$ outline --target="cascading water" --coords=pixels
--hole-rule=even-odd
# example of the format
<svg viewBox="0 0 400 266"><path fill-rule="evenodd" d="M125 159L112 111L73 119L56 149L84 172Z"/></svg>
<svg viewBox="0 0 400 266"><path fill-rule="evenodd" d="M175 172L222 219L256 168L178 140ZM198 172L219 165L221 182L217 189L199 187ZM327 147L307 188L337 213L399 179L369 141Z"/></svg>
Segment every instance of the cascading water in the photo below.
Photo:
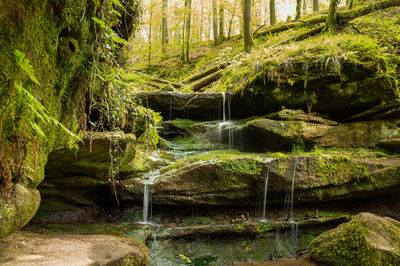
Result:
<svg viewBox="0 0 400 266"><path fill-rule="evenodd" d="M223 127L227 127L228 133L228 148L232 150L233 144L233 133L232 122L230 122L231 118L231 112L229 96L227 97L226 93L222 93L222 121L219 125L219 138L221 143L223 143L222 131ZM226 109L228 109L228 113L226 113ZM227 100L228 97L228 102ZM228 116L228 121L227 119Z"/></svg>
<svg viewBox="0 0 400 266"><path fill-rule="evenodd" d="M266 214L267 198L268 184L269 174L271 162L271 160L269 160L268 164L267 173L265 178L264 189L263 205L262 220L262 221L266 221Z"/></svg>
<svg viewBox="0 0 400 266"><path fill-rule="evenodd" d="M150 184L144 184L144 189L143 206L143 223L147 223L148 221L148 214L149 204L150 200L149 200L151 193L150 194L151 186Z"/></svg>
<svg viewBox="0 0 400 266"><path fill-rule="evenodd" d="M142 182L144 186L143 201L143 216L142 223L144 224L148 224L149 222L148 218L149 208L151 204L151 191L152 185L156 180L160 173L160 169L155 169L157 170L152 171L147 174L142 178Z"/></svg>
<svg viewBox="0 0 400 266"><path fill-rule="evenodd" d="M293 214L294 198L294 194L295 178L296 174L297 162L296 158L293 159L295 159L293 172L292 183L291 191L290 202L290 220L293 220Z"/></svg>

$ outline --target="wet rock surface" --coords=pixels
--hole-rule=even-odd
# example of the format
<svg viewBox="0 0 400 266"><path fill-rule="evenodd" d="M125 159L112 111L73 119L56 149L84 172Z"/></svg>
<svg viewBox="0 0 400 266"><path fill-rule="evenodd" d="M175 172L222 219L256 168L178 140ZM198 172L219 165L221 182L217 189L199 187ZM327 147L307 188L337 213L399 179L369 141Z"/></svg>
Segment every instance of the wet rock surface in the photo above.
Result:
<svg viewBox="0 0 400 266"><path fill-rule="evenodd" d="M295 200L303 202L311 202L337 200L347 198L360 198L396 190L400 184L400 160L396 158L388 158L384 159L359 157L352 153L336 152L314 155L285 156L278 158L257 155L236 153L228 153L221 151L182 159L162 169L158 178L152 187L152 199L154 203L161 204L196 205L243 205L250 204L251 198L257 195L262 195L267 172L269 172L268 191L269 195L283 198L285 194L291 191L293 176L295 174ZM143 187L137 179L122 181L122 197L133 200L143 194Z"/></svg>

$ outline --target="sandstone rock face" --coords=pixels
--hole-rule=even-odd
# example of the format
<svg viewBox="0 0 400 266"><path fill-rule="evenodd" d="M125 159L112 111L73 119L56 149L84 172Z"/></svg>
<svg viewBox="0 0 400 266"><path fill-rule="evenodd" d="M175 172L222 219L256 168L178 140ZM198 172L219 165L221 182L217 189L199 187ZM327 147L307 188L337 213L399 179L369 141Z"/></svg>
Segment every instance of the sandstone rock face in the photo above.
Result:
<svg viewBox="0 0 400 266"><path fill-rule="evenodd" d="M329 265L396 265L400 264L400 222L388 217L380 217L370 213L361 213L352 217L350 222L343 224L332 230L324 233L312 241L310 249L312 258L320 264Z"/></svg>
<svg viewBox="0 0 400 266"><path fill-rule="evenodd" d="M171 120L177 118L189 118L195 120L215 120L222 119L222 103L223 99L221 93L183 93L159 91L153 91L155 92L143 93L138 93L137 97L142 101L143 105L152 109L157 112L161 112L161 114L165 120Z"/></svg>
<svg viewBox="0 0 400 266"><path fill-rule="evenodd" d="M118 265L124 266L127 265L134 265L142 266L150 264L148 249L137 241L131 239L114 236L104 235L55 235L45 236L41 234L33 233L24 233L20 232L7 238L0 242L1 253L0 264L5 265L16 265L20 266L31 265Z"/></svg>
<svg viewBox="0 0 400 266"><path fill-rule="evenodd" d="M320 69L316 69L305 78L303 68L297 69L297 77L295 81L283 78L278 80L268 81L262 78L256 80L241 92L227 95L225 104L230 107L232 119L241 119L253 116L261 116L281 110L283 105L287 108L306 110L311 106L311 111L326 115L332 119L340 121L360 121L374 119L385 119L398 117L400 110L399 96L393 84L385 78L374 78L375 73L362 70L358 66L346 65L343 69L342 78L335 75L331 76L320 73ZM139 93L138 97L142 100L143 104L158 112L161 112L165 120L171 120L177 118L187 118L195 120L222 120L222 93L183 93L159 91L145 93ZM307 89L304 89L304 82L307 78Z"/></svg>
<svg viewBox="0 0 400 266"><path fill-rule="evenodd" d="M397 139L390 139L382 140L378 142L377 147L382 149L388 152L393 153L399 154L400 152L400 138L395 138Z"/></svg>
<svg viewBox="0 0 400 266"><path fill-rule="evenodd" d="M291 150L294 145L300 140L307 146L312 147L316 145L323 147L337 147L341 148L350 147L374 147L378 141L399 136L400 130L395 123L387 121L369 121L332 125L333 123L325 124L302 121L297 120L293 121L280 121L264 118L260 118L247 122L245 125L238 129L236 135L242 135L241 139L245 142L241 145L245 151L249 151L264 152L268 150Z"/></svg>
<svg viewBox="0 0 400 266"><path fill-rule="evenodd" d="M400 98L394 85L387 78L378 78L374 77L376 73L374 70L369 71L360 68L359 66L350 64L344 64L342 70L342 76L340 77L332 73L322 73L319 68L309 69L306 77L303 67L299 64L291 69L290 73L278 73L282 74L279 78L271 80L266 80L267 73L260 75L258 79L252 82L244 91L233 96L231 105L234 106L235 114L239 114L245 112L250 115L263 115L280 110L284 106L291 109L298 109L307 110L310 105L311 111L326 115L334 120L343 121L353 116L378 106L383 102L387 103ZM363 117L361 121L368 117L369 120L373 117L395 117L393 112L391 116L385 115L371 114ZM393 110L398 114L399 102ZM307 80L307 88L305 89L305 80Z"/></svg>
<svg viewBox="0 0 400 266"><path fill-rule="evenodd" d="M290 193L292 185L293 176L295 173L295 200L299 202L312 202L365 197L396 190L400 184L400 160L395 158L387 159L365 158L350 153L346 155L336 152L297 156L271 155L271 158L249 154L231 153L221 151L182 159L162 169L155 183L152 187L152 203L163 204L192 205L250 205L253 197L263 195L264 183L267 173L269 173L268 194L271 198L269 202L282 203L286 193ZM124 180L121 184L121 198L128 200L140 199L143 194L143 186L138 178Z"/></svg>

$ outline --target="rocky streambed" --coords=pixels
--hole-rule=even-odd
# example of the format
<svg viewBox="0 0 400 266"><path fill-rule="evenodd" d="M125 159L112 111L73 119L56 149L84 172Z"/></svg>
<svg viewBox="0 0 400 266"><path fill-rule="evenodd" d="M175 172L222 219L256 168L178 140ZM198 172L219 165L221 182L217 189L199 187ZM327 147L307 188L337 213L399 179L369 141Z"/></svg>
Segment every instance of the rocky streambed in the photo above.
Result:
<svg viewBox="0 0 400 266"><path fill-rule="evenodd" d="M197 121L186 119L166 120L159 125L159 133L162 138L156 149L140 146L135 135L127 132L87 133L78 150L59 150L51 153L46 169L46 180L39 187L42 197L40 208L33 220L18 237L27 241L20 248L35 255L22 258L15 249L5 248L6 263L46 263L58 259L44 254L40 249L30 251L30 241L40 241L45 246L69 245L70 238L77 239L89 258L99 244L98 239L106 239L118 252L113 252L107 260L91 261L101 265L109 263L129 264L135 259L137 263L157 265L227 265L235 263L266 262L289 257L298 259L289 260L284 263L312 265L310 258L321 263L330 262L328 242L335 243L336 233L343 229L329 230L341 224L346 231L346 221L361 233L357 241L364 241L361 249L349 239L349 243L341 243L342 252L352 252L356 255L370 249L373 226L365 225L377 223L394 229L391 235L398 231L396 222L388 218L381 222L380 215L399 219L398 190L400 186L400 159L398 155L399 121L395 119L363 121L339 122L301 111L286 109L264 116L230 120L229 103L220 101L218 105L220 121ZM397 261L397 241L386 241L384 247L375 245L372 249L381 255L380 259L392 263ZM366 215L356 216L360 211L369 211ZM378 234L386 235L387 229L381 229ZM186 106L193 105L195 100L189 100ZM352 261L349 255L342 263ZM11 247L17 240L9 239Z"/></svg>

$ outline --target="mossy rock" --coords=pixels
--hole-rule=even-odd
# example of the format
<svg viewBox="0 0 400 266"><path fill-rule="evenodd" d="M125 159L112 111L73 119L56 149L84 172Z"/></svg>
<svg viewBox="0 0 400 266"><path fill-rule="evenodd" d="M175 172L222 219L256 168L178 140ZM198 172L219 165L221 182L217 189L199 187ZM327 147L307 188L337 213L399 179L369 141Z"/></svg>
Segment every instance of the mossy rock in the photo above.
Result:
<svg viewBox="0 0 400 266"><path fill-rule="evenodd" d="M321 118L317 120L310 117L312 122L300 121L307 117L297 116L298 120L280 121L264 118L258 118L248 121L241 127L236 129L236 134L242 136L239 138L234 138L234 144L243 146L244 151L250 151L257 152L291 150L300 139L307 147L311 148L317 145L321 147L351 148L360 147L368 148L374 147L377 142L389 138L394 138L400 136L400 129L394 122L378 120L374 121L357 122L333 125L335 124ZM278 118L283 116L278 114L270 117Z"/></svg>
<svg viewBox="0 0 400 266"><path fill-rule="evenodd" d="M400 158L380 158L373 152L363 152L344 151L330 151L299 154L253 154L234 151L214 151L182 159L161 169L152 186L152 202L157 204L188 205L250 205L254 197L263 196L266 175L269 173L268 190L269 204L280 204L291 190L294 172L295 183L294 185L296 202L303 202L307 203L325 201L334 201L348 199L357 199L375 196L392 191L396 191L400 181ZM144 185L137 178L121 181L121 197L125 200L137 201L142 199Z"/></svg>
<svg viewBox="0 0 400 266"><path fill-rule="evenodd" d="M341 225L335 229L324 233L312 241L310 245L311 256L313 260L324 265L400 265L400 222L388 217L380 217L370 213L361 213L353 216L350 222Z"/></svg>
<svg viewBox="0 0 400 266"><path fill-rule="evenodd" d="M0 238L2 238L13 232L17 230L29 222L35 214L39 207L40 201L40 195L38 190L34 189L27 188L21 184L15 184L13 189L12 198L7 202L0 199Z"/></svg>

